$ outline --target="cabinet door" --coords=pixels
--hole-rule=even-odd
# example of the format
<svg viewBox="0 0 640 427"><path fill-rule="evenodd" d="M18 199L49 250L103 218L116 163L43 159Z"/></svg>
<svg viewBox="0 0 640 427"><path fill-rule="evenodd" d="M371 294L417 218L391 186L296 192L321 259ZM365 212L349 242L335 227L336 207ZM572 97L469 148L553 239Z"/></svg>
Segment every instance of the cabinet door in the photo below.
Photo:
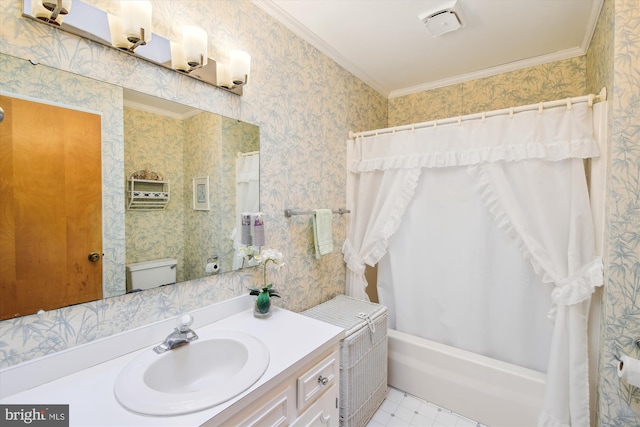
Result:
<svg viewBox="0 0 640 427"><path fill-rule="evenodd" d="M310 426L315 427L337 427L339 423L338 392L338 386L334 384L333 386L324 392L320 398L292 424L292 427L306 427Z"/></svg>

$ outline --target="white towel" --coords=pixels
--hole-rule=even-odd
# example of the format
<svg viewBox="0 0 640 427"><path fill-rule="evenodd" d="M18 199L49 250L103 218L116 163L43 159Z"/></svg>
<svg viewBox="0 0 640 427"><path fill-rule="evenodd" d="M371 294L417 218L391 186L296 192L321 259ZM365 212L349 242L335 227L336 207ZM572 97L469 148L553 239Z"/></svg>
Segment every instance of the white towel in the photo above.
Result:
<svg viewBox="0 0 640 427"><path fill-rule="evenodd" d="M313 219L314 241L316 256L317 260L323 255L333 252L332 229L332 211L329 209L318 209L314 211Z"/></svg>

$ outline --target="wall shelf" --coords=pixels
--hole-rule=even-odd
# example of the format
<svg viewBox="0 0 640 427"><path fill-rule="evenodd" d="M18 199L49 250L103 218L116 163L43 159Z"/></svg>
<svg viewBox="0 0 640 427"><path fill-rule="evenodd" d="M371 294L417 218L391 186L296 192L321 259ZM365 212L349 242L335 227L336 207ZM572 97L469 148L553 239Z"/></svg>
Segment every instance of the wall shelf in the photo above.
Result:
<svg viewBox="0 0 640 427"><path fill-rule="evenodd" d="M170 198L170 184L168 180L155 180L134 178L133 175L128 179L127 196L127 209L132 210L164 210L169 202Z"/></svg>

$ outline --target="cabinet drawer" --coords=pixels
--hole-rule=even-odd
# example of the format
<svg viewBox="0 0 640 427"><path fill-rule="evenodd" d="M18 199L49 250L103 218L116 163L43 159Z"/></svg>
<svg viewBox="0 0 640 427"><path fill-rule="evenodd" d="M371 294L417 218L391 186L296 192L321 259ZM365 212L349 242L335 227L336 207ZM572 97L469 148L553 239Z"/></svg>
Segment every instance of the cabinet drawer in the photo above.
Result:
<svg viewBox="0 0 640 427"><path fill-rule="evenodd" d="M339 367L339 359L338 352L335 351L297 378L297 407L300 412L327 389L333 385L338 383Z"/></svg>

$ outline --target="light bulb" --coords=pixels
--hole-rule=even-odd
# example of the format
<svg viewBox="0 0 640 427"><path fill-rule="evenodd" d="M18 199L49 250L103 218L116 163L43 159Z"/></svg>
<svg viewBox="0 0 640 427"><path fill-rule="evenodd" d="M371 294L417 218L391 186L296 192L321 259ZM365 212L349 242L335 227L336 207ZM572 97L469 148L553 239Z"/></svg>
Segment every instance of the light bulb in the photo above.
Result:
<svg viewBox="0 0 640 427"><path fill-rule="evenodd" d="M146 0L123 0L121 3L121 16L125 37L132 43L137 43L144 44L150 41L152 36L152 6L150 1Z"/></svg>
<svg viewBox="0 0 640 427"><path fill-rule="evenodd" d="M111 39L111 44L115 47L121 49L129 49L131 44L125 36L122 21L119 17L108 13L108 21Z"/></svg>
<svg viewBox="0 0 640 427"><path fill-rule="evenodd" d="M216 64L216 68L217 86L225 87L231 89L233 86L233 81L232 83L229 67L224 64L217 62Z"/></svg>
<svg viewBox="0 0 640 427"><path fill-rule="evenodd" d="M171 67L176 70L187 72L190 68L185 58L184 51L182 45L178 43L172 42L170 43L171 53Z"/></svg>
<svg viewBox="0 0 640 427"><path fill-rule="evenodd" d="M247 83L249 78L251 57L247 52L240 50L234 50L230 52L230 60L229 67L231 75L232 80L234 85L242 85Z"/></svg>
<svg viewBox="0 0 640 427"><path fill-rule="evenodd" d="M186 61L191 67L204 66L208 63L208 37L206 31L199 27L193 26L185 26L183 29L183 41L182 46L184 50L184 54Z"/></svg>

